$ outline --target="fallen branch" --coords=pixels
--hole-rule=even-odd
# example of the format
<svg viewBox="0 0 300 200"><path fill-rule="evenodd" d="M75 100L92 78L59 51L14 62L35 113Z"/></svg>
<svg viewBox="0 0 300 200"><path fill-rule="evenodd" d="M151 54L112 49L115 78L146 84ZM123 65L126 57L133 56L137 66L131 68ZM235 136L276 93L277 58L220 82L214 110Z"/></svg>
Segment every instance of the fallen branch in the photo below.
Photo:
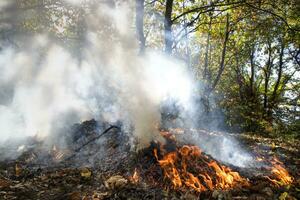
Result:
<svg viewBox="0 0 300 200"><path fill-rule="evenodd" d="M83 148L96 140L97 140L101 137L107 133L111 130L113 129L117 129L120 130L120 127L113 125L110 126L110 127L105 130L99 135L95 137L88 141L78 148L73 151L76 152L72 155L63 160L63 161L67 161L75 157L76 155L76 153L80 152Z"/></svg>

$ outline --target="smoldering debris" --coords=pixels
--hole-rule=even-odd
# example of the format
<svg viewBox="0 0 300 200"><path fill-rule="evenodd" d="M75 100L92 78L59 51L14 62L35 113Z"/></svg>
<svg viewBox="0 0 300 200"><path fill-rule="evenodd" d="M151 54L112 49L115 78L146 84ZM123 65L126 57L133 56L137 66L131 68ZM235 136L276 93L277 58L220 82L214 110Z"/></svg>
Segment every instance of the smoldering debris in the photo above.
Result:
<svg viewBox="0 0 300 200"><path fill-rule="evenodd" d="M170 134L164 134L168 142L164 145L154 141L147 147L135 153L129 150L130 146L129 137L121 131L114 129L83 148L70 160L64 160L69 154L63 149L54 146L43 158L45 165L33 163L42 163L38 157L33 157L39 149L28 151L16 160L0 162L0 197L7 198L18 198L33 199L38 198L42 199L79 198L95 198L114 199L123 198L144 199L171 198L175 199L192 198L224 199L243 198L276 198L282 195L288 195L292 198L297 197L297 181L287 186L276 185L281 183L269 168L244 168L234 167L232 174L236 176L237 170L242 178L241 184L236 185L232 188L224 190L217 188L221 185L213 185L214 189L206 189L197 193L198 185L191 182L174 187L172 180L173 176L167 177L168 167L172 166L176 167L182 180L189 179L182 170L186 169L193 174L193 180L209 181L208 173L212 181L223 174L217 174L208 163L216 163L222 167L222 162L214 161L212 157L199 151L199 147L188 145L183 145ZM93 120L74 125L71 129L74 140L70 147L84 144L95 136L100 135L104 124ZM247 137L248 145L257 156L264 157L266 162L274 156L264 152L264 149L257 148L257 143L252 139ZM291 159L296 152L287 151L289 160L285 160L287 169L292 169L294 164L298 165L296 160ZM175 158L173 165L163 165L167 162L166 158ZM85 133L80 140L77 136L77 131ZM203 180L200 171L208 171ZM177 131L176 138L178 138L179 130L172 130L173 134ZM175 150L177 157L167 156L168 154L173 155ZM297 177L296 172L291 172L291 176ZM227 170L223 173L228 173L228 168L223 166L222 168ZM232 183L230 177L224 181ZM157 149L156 159L154 149ZM62 158L60 162L56 161Z"/></svg>

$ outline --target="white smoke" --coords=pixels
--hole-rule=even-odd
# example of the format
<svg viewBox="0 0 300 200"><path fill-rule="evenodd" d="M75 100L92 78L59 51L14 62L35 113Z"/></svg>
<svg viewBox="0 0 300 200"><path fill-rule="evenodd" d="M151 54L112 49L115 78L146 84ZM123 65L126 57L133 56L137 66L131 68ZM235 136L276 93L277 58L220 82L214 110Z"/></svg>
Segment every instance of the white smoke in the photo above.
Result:
<svg viewBox="0 0 300 200"><path fill-rule="evenodd" d="M174 58L164 56L161 52L147 51L145 55L138 56L137 43L132 25L133 13L129 3L119 1L114 8L106 4L100 4L85 16L86 28L84 39L84 44L81 50L81 59L77 58L65 48L63 44L53 42L47 34L31 34L19 49L6 47L0 53L0 143L10 140L23 139L29 136L37 136L46 140L59 140L64 133L64 128L69 127L75 123L93 118L110 122L122 121L122 122L134 125L134 134L141 146L146 145L153 139L161 140L157 127L161 121L160 104L170 98L179 103L183 111L182 116L186 116L187 124L192 124L196 122L197 110L191 96L195 91L195 85L184 63ZM234 157L230 159L220 152L213 151L209 144L215 144L211 141L207 141L207 144L201 143L202 138L197 138L193 142L202 146L209 153L218 158L222 157L233 163L236 159L240 159L240 148L234 148L224 140L225 145L214 148L219 149L231 148L230 152L235 152ZM79 4L83 1L77 0L70 3Z"/></svg>
<svg viewBox="0 0 300 200"><path fill-rule="evenodd" d="M216 159L225 163L228 163L240 167L251 167L255 165L252 155L241 147L238 141L237 142L234 138L227 135L229 133L219 132L209 132L211 133L200 131L200 133L189 135L188 140L194 144L199 146L207 153Z"/></svg>
<svg viewBox="0 0 300 200"><path fill-rule="evenodd" d="M55 44L45 35L33 35L30 39L31 48L16 50L8 48L1 52L0 59L0 69L2 73L0 79L1 91L7 91L1 94L0 116L1 142L8 139L21 138L37 135L44 138L50 135L57 134L65 127L77 122L93 118L113 122L119 120L132 123L135 128L135 134L141 145L148 144L150 140L159 137L157 126L160 122L160 103L168 97L173 97L184 104L188 104L188 99L192 89L192 83L184 65L180 61L172 60L154 52L150 52L142 57L138 56L134 31L131 27L131 9L127 3L121 3L114 9L103 4L86 18L88 29L86 33L86 42L80 62L62 46ZM107 30L98 28L108 23L112 28Z"/></svg>

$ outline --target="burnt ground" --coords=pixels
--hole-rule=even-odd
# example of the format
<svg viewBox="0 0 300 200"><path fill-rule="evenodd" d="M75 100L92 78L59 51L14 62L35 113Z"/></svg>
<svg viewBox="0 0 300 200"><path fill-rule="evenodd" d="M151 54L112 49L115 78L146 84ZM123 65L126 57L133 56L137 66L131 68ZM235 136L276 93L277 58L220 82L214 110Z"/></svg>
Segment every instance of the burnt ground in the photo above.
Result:
<svg viewBox="0 0 300 200"><path fill-rule="evenodd" d="M66 144L65 148L51 147L45 149L43 144L33 139L28 147L15 159L6 159L0 162L0 199L69 199L73 200L104 199L258 199L300 199L300 162L299 153L300 141L285 141L280 139L268 138L251 134L230 134L229 137L235 138L249 151L256 157L263 159L261 167L255 167L241 168L230 166L233 170L238 171L241 175L249 180L250 185L246 187L238 187L228 190L218 190L196 193L185 188L172 188L167 180L163 178L163 174L153 155L153 145L138 151L133 151L132 144L128 136L118 125L112 127L108 124L101 124L92 120L74 126L70 131L69 138L70 143ZM294 178L293 184L277 186L271 183L265 176L270 174L270 168L264 167L274 156L284 163L285 167ZM223 133L200 130L192 133L208 137L220 137ZM137 171L137 179L133 174Z"/></svg>

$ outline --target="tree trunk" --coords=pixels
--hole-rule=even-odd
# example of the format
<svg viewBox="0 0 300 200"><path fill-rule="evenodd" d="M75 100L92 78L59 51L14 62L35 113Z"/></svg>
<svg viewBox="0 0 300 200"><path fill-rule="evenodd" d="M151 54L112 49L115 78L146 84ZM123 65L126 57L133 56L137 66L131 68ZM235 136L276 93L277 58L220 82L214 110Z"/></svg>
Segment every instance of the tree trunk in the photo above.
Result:
<svg viewBox="0 0 300 200"><path fill-rule="evenodd" d="M173 39L172 34L172 21L171 16L172 14L173 0L168 0L166 1L165 18L164 24L165 40L165 51L167 54L171 54L172 52Z"/></svg>
<svg viewBox="0 0 300 200"><path fill-rule="evenodd" d="M266 65L266 69L265 67L264 72L265 79L264 86L264 98L263 102L264 110L265 114L269 115L268 112L269 114L268 107L268 93L269 81L271 73L272 65L273 64L272 61L271 54L272 56L271 42L269 42L268 47L268 60Z"/></svg>
<svg viewBox="0 0 300 200"><path fill-rule="evenodd" d="M255 68L254 59L255 47L253 44L253 46L250 53L250 65L251 69L250 80L250 97L253 98L254 98L254 83L255 79L254 81L255 73Z"/></svg>
<svg viewBox="0 0 300 200"><path fill-rule="evenodd" d="M220 80L220 79L225 67L225 60L227 44L229 37L229 32L230 34L229 27L229 16L227 13L226 21L226 25L225 36L223 44L222 54L221 56L221 60L218 72L216 77L211 88L211 91L213 91L217 85Z"/></svg>
<svg viewBox="0 0 300 200"><path fill-rule="evenodd" d="M207 80L207 75L208 71L207 73L209 63L208 60L210 43L211 27L211 22L212 20L210 16L209 26L207 38L206 42L205 57L204 66L203 75L203 79L206 80Z"/></svg>
<svg viewBox="0 0 300 200"><path fill-rule="evenodd" d="M184 16L184 26L185 42L186 57L186 61L188 68L188 69L192 71L191 66L191 56L190 58L191 52L189 46L188 28L188 26L186 24L186 16ZM183 2L183 11L185 8L185 2Z"/></svg>
<svg viewBox="0 0 300 200"><path fill-rule="evenodd" d="M243 78L242 73L240 69L240 65L238 52L236 50L235 54L236 68L235 70L236 74L236 80L239 87L239 93L240 99L243 103L244 99L243 90Z"/></svg>
<svg viewBox="0 0 300 200"><path fill-rule="evenodd" d="M276 103L276 99L278 96L278 92L279 86L281 82L282 77L283 65L283 61L284 51L285 45L283 39L282 39L280 48L279 59L278 74L277 78L272 95L271 103L270 108L271 109L273 109Z"/></svg>
<svg viewBox="0 0 300 200"><path fill-rule="evenodd" d="M139 50L141 54L143 54L145 50L145 44L144 27L144 0L136 0L136 26L137 36L139 43Z"/></svg>

